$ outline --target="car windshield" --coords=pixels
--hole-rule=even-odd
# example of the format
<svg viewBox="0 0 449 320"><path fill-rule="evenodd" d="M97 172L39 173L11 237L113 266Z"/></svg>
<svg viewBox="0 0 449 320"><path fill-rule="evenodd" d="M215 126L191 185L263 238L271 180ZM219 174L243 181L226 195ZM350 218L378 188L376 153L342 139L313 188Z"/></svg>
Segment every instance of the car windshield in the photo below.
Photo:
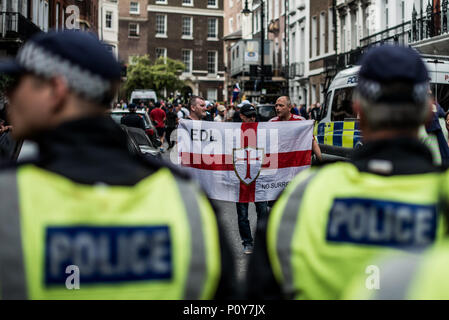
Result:
<svg viewBox="0 0 449 320"><path fill-rule="evenodd" d="M275 117L276 115L275 110L274 112L274 107L269 105L265 105L267 106L260 106L258 107L258 111L259 115L260 115L265 118L271 117Z"/></svg>
<svg viewBox="0 0 449 320"><path fill-rule="evenodd" d="M121 124L121 120L123 116L128 114L130 113L124 112L115 112L110 114L112 118L117 124ZM145 115L141 113L137 113L138 115L144 119L145 126L146 128L150 127L150 125L148 121L147 117L143 116Z"/></svg>

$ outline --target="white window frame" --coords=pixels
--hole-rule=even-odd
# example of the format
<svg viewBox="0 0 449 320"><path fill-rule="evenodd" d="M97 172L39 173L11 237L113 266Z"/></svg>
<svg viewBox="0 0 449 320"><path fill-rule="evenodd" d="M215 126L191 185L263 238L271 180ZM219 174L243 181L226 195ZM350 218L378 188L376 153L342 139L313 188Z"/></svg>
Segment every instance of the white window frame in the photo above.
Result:
<svg viewBox="0 0 449 320"><path fill-rule="evenodd" d="M210 41L218 41L218 19L216 18L208 18L207 31L207 40ZM209 35L209 21L210 21L213 20L215 21L215 36L211 37Z"/></svg>
<svg viewBox="0 0 449 320"><path fill-rule="evenodd" d="M320 46L319 47L319 53L320 55L324 55L326 51L325 49L326 43L325 45L326 39L326 14L324 11L320 13L320 27L319 34L320 32L319 42Z"/></svg>
<svg viewBox="0 0 449 320"><path fill-rule="evenodd" d="M135 38L140 37L140 24L138 23L129 23L128 28L128 37L131 38ZM130 35L131 24L132 25L136 25L136 35Z"/></svg>
<svg viewBox="0 0 449 320"><path fill-rule="evenodd" d="M183 39L192 40L193 38L193 17L191 16L183 16L182 18L181 29L182 27L181 34L182 35L181 38ZM184 35L183 32L183 25L185 17L190 19L190 35Z"/></svg>
<svg viewBox="0 0 449 320"><path fill-rule="evenodd" d="M232 8L233 6L233 0L229 0L229 8Z"/></svg>
<svg viewBox="0 0 449 320"><path fill-rule="evenodd" d="M231 18L233 17L229 18L228 23L229 33L233 33L233 18Z"/></svg>
<svg viewBox="0 0 449 320"><path fill-rule="evenodd" d="M129 13L131 14L135 14L139 15L140 13L140 3L136 1L131 1L130 4ZM137 11L132 11L132 7L133 9L132 4L134 4L132 3L137 4Z"/></svg>
<svg viewBox="0 0 449 320"><path fill-rule="evenodd" d="M182 6L184 6L193 7L194 5L194 0L190 0L190 2L188 3L184 3L185 0L182 0Z"/></svg>
<svg viewBox="0 0 449 320"><path fill-rule="evenodd" d="M159 4L167 5L168 4L167 0L156 0L157 1L154 3Z"/></svg>
<svg viewBox="0 0 449 320"><path fill-rule="evenodd" d="M218 0L213 0L215 1L215 5L210 5L209 2L210 1L212 0L207 0L207 8L218 8Z"/></svg>
<svg viewBox="0 0 449 320"><path fill-rule="evenodd" d="M335 32L333 22L333 9L329 9L328 12L328 52L334 52L334 34Z"/></svg>
<svg viewBox="0 0 449 320"><path fill-rule="evenodd" d="M190 70L186 71L184 69L183 73L186 74L191 74L193 69L193 50L191 49L182 49L182 61L184 64L184 52L188 52L190 53L189 56Z"/></svg>
<svg viewBox="0 0 449 320"><path fill-rule="evenodd" d="M312 40L311 47L311 57L313 57L317 56L318 40L317 21L317 16L313 16L311 20L312 21L311 30L311 42Z"/></svg>
<svg viewBox="0 0 449 320"><path fill-rule="evenodd" d="M210 50L208 51L207 60L207 71L209 75L216 75L218 72L218 51ZM214 72L212 73L209 72L209 53L213 53L211 52L215 53L215 60L214 64L215 64Z"/></svg>
<svg viewBox="0 0 449 320"><path fill-rule="evenodd" d="M156 15L156 19L155 21L156 25L155 27L156 33L155 37L158 38L167 38L167 15L163 14L158 14ZM164 33L158 33L157 26L157 17L159 16L163 16L164 18Z"/></svg>
<svg viewBox="0 0 449 320"><path fill-rule="evenodd" d="M55 29L58 30L60 29L59 25L60 17L60 4L61 3L57 2L55 7L56 9L55 8L56 13L55 18L55 25L56 23Z"/></svg>
<svg viewBox="0 0 449 320"><path fill-rule="evenodd" d="M156 59L160 58L158 57L157 56L157 51L160 49L164 50L163 51L163 55L162 55L164 58L165 60L167 57L167 48L159 47L158 46L155 50L156 54Z"/></svg>
<svg viewBox="0 0 449 320"><path fill-rule="evenodd" d="M105 14L105 29L113 29L113 12L111 11L106 11ZM108 14L110 14L110 27L108 27Z"/></svg>

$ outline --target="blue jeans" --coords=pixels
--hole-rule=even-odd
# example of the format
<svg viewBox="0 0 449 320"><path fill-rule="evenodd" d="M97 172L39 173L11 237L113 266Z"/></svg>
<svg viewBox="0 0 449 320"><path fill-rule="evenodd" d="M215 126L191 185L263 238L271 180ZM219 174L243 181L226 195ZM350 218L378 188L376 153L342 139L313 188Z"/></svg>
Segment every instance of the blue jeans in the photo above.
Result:
<svg viewBox="0 0 449 320"><path fill-rule="evenodd" d="M248 211L249 203L236 203L236 206L238 218L238 224L240 236L242 240L242 243L244 246L249 245L253 245L253 238L251 234L250 223L248 219ZM267 202L255 202L257 217L257 223L261 219L265 219L267 214Z"/></svg>

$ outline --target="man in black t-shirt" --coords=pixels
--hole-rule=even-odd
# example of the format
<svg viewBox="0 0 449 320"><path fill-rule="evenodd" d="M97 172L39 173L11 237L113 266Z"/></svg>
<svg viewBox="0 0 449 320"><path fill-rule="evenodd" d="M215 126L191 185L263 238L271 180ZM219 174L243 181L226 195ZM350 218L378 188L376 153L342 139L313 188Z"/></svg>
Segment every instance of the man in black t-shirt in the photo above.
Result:
<svg viewBox="0 0 449 320"><path fill-rule="evenodd" d="M128 106L129 112L130 113L124 116L123 116L121 120L121 124L130 127L141 128L139 129L145 130L145 124L143 118L136 113L137 108L135 104L131 104Z"/></svg>

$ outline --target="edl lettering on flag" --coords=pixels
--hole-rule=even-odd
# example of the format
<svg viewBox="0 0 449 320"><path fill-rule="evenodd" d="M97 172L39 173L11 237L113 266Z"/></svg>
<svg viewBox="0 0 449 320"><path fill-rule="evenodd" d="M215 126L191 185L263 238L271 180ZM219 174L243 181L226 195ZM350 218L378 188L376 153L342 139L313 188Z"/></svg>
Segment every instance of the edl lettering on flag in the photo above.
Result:
<svg viewBox="0 0 449 320"><path fill-rule="evenodd" d="M310 166L311 162L313 129L313 121L246 123L222 123L181 119L178 128L178 163L187 168L203 187L211 199L235 202L254 202L275 200L282 191L297 174Z"/></svg>

